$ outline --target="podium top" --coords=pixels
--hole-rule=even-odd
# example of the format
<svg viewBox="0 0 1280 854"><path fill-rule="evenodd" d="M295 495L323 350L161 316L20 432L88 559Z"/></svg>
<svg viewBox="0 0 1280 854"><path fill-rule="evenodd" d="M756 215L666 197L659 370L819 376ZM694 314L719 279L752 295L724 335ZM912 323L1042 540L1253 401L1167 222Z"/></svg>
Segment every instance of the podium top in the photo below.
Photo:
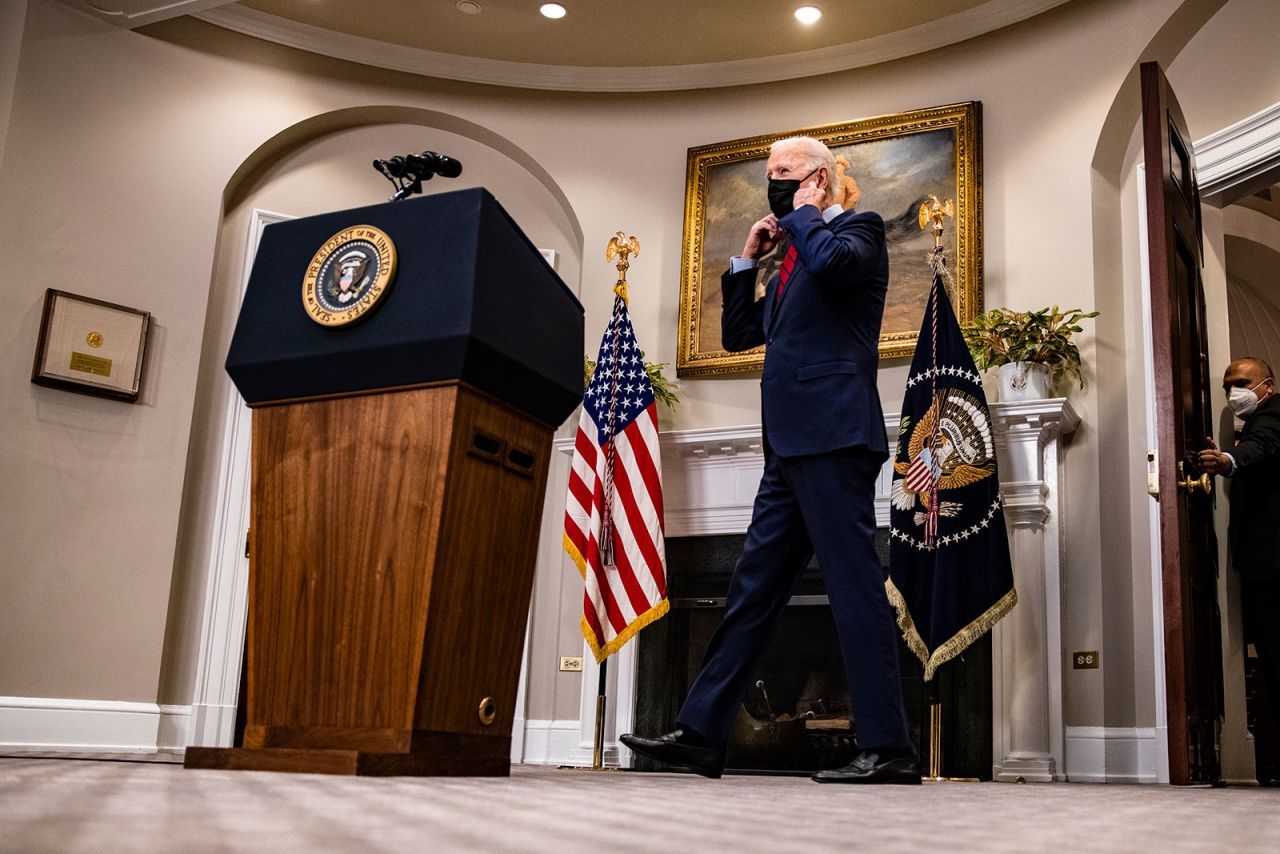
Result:
<svg viewBox="0 0 1280 854"><path fill-rule="evenodd" d="M271 224L263 232L225 366L246 402L252 405L456 380L464 381L553 426L559 425L583 398L583 307L492 195L479 187ZM313 320L304 301L304 279L321 249L343 230L364 225L382 231L395 247L397 269L379 303L350 325L327 326Z"/></svg>

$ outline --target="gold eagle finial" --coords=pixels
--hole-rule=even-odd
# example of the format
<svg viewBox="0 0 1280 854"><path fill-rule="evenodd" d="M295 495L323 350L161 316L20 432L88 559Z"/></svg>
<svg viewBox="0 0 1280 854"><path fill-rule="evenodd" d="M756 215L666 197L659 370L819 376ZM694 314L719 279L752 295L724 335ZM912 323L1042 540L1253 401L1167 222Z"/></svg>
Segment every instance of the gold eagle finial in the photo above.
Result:
<svg viewBox="0 0 1280 854"><path fill-rule="evenodd" d="M932 222L936 248L942 246L943 222L945 218L954 216L954 201L949 198L944 201L934 194L930 194L927 201L923 202L919 209L919 225L922 230L928 228Z"/></svg>
<svg viewBox="0 0 1280 854"><path fill-rule="evenodd" d="M624 231L618 231L610 239L607 245L605 255L606 261L613 261L615 257L619 258L616 264L619 276L614 288L615 292L626 301L628 300L626 277L626 272L629 267L629 260L632 255L638 256L640 249L640 245L637 237L633 235L628 236Z"/></svg>

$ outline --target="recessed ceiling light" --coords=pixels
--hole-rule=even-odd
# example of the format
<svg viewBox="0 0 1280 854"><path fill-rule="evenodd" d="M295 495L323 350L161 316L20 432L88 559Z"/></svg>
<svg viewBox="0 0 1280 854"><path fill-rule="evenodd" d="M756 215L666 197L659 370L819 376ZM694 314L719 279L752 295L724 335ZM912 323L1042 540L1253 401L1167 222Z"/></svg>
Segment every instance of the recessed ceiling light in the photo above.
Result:
<svg viewBox="0 0 1280 854"><path fill-rule="evenodd" d="M481 8L480 4L471 0L458 0L454 7L459 11L465 14L472 15L476 15L481 12Z"/></svg>
<svg viewBox="0 0 1280 854"><path fill-rule="evenodd" d="M822 16L821 10L815 6L801 6L795 10L794 15L799 22L806 25L811 25L817 22Z"/></svg>
<svg viewBox="0 0 1280 854"><path fill-rule="evenodd" d="M545 3L540 8L540 13L545 17L552 19L559 19L565 17L567 10L563 5L556 3Z"/></svg>

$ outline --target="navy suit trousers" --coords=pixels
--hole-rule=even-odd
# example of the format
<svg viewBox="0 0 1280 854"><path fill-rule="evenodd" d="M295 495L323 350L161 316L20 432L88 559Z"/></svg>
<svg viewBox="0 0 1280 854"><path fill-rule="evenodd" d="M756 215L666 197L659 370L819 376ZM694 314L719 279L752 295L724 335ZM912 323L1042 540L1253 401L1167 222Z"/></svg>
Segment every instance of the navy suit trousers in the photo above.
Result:
<svg viewBox="0 0 1280 854"><path fill-rule="evenodd" d="M910 747L898 666L898 628L884 588L884 575L875 547L874 487L882 457L861 447L827 454L787 458L768 454L743 552L731 578L723 620L711 639L703 665L678 715L678 725L716 743L725 744L757 662L770 641L777 621L810 557L816 551L834 618L850 687L857 739L861 748Z"/></svg>

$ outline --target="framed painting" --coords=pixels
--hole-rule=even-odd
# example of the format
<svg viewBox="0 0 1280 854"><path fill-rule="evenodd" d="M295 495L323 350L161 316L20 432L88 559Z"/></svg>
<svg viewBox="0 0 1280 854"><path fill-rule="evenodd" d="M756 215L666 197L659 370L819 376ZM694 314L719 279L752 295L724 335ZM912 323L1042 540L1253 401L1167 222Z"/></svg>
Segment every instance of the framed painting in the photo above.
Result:
<svg viewBox="0 0 1280 854"><path fill-rule="evenodd" d="M961 324L982 312L982 200L980 102L966 102L826 126L793 130L692 148L688 151L677 365L677 376L722 375L760 370L763 363L763 347L735 354L723 349L720 326L722 306L720 278L731 257L740 252L751 224L768 213L765 166L771 143L798 134L816 137L834 150L841 173L855 179L861 192L857 210L878 212L885 221L891 274L879 344L880 358L906 357L912 354L932 281L928 260L933 247L932 232L919 226L919 207L931 195L955 201L955 219L948 221L943 243L955 286L947 289ZM758 294L780 261L785 245L760 262Z"/></svg>
<svg viewBox="0 0 1280 854"><path fill-rule="evenodd" d="M47 289L31 378L34 384L135 403L139 396L151 316L148 312L54 289Z"/></svg>

